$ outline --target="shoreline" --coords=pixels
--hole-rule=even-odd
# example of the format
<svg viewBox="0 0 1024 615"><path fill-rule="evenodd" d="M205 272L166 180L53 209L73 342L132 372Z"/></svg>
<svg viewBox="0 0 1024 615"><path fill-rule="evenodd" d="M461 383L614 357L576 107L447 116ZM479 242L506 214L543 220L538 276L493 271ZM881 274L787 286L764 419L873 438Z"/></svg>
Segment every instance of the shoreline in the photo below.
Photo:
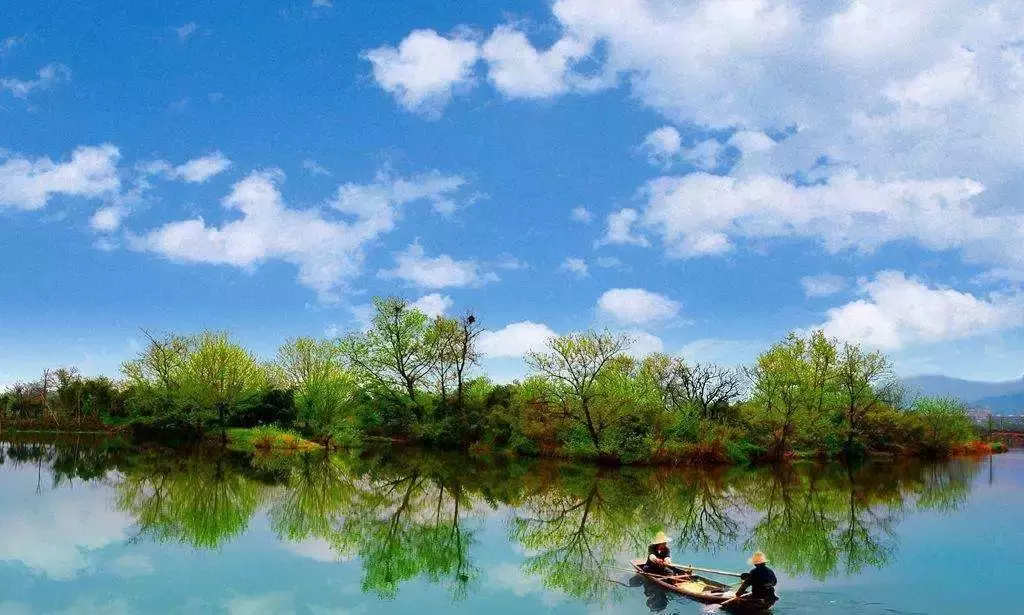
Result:
<svg viewBox="0 0 1024 615"><path fill-rule="evenodd" d="M161 439L135 436L128 426L112 425L104 429L69 430L37 427L12 429L0 426L0 442L9 437L8 443L20 435L35 436L69 436L126 437L130 445L142 447L155 445L173 448L184 445L219 445L228 450L254 455L293 455L298 453L325 452L399 451L406 450L446 453L461 453L474 460L484 460L497 458L559 461L601 468L687 468L700 469L785 466L805 463L854 465L865 463L942 462L957 459L979 459L1008 452L1012 447L1002 442L985 443L980 441L972 442L946 456L940 457L877 451L869 451L863 456L850 459L816 453L794 453L780 460L758 459L742 461L696 457L626 462L610 455L604 456L576 455L563 451L550 450L532 454L512 449L493 449L489 447L444 448L406 439L369 436L360 446L310 440L293 431L269 427L242 428L232 427L227 429L227 442L221 433L212 431L197 439Z"/></svg>

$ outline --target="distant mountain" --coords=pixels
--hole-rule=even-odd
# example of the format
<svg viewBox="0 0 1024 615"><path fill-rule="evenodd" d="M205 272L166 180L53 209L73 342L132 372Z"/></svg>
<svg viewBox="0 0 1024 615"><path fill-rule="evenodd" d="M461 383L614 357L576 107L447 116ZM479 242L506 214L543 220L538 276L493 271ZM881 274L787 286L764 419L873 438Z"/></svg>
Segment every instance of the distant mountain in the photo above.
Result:
<svg viewBox="0 0 1024 615"><path fill-rule="evenodd" d="M971 403L972 406L989 410L994 414L1012 414L1017 415L1024 414L1024 392L1018 392L1004 395L987 397L983 398Z"/></svg>
<svg viewBox="0 0 1024 615"><path fill-rule="evenodd" d="M937 375L907 377L904 382L910 394L933 396L953 396L973 406L978 405L984 400L990 400L1001 399L1005 397L1024 394L1024 379L1004 382L990 382L966 380Z"/></svg>

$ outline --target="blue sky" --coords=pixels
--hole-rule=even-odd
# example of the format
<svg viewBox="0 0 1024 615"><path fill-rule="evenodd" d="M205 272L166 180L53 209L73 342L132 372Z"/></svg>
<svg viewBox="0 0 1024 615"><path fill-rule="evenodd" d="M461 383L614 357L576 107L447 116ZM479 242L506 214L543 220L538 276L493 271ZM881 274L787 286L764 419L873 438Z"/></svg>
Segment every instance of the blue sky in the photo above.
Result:
<svg viewBox="0 0 1024 615"><path fill-rule="evenodd" d="M359 327L374 294L401 294L432 311L475 309L487 327L485 367L501 380L522 373L521 354L554 332L603 326L632 333L639 352L660 349L695 359L741 364L790 330L815 327L889 352L902 374L935 373L990 380L1020 377L1024 360L1024 213L1020 151L1024 143L1024 9L1015 2L885 2L582 0L506 3L297 2L240 10L235 3L19 4L6 8L0 41L0 383L33 377L46 366L71 363L90 373L116 374L119 363L138 351L141 327L157 332L226 329L266 357L287 337L333 333Z"/></svg>

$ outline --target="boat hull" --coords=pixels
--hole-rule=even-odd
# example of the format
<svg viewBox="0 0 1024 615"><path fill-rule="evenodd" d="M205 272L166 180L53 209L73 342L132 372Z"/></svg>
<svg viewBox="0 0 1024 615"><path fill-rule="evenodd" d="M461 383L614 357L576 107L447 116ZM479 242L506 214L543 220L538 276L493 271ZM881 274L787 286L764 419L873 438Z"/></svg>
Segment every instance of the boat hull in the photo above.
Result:
<svg viewBox="0 0 1024 615"><path fill-rule="evenodd" d="M672 592L706 604L720 604L725 611L732 613L764 613L772 607L763 601L745 597L735 599L735 591L728 585L687 571L686 567L676 566L669 566L678 574L671 577L647 572L643 568L646 560L636 559L629 562L638 575Z"/></svg>

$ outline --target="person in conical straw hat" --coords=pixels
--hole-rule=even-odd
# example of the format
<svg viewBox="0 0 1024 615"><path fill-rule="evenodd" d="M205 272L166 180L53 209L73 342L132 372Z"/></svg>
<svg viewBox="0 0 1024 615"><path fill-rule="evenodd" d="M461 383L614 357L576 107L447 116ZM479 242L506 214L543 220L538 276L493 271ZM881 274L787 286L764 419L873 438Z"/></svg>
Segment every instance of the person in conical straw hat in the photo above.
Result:
<svg viewBox="0 0 1024 615"><path fill-rule="evenodd" d="M774 590L777 580L775 573L767 566L768 560L766 555L761 551L755 551L748 561L753 567L749 572L741 575L742 583L736 591L736 597L742 596L747 589L751 589L750 598L763 601L769 606L779 600Z"/></svg>
<svg viewBox="0 0 1024 615"><path fill-rule="evenodd" d="M666 535L664 531L659 531L652 540L649 546L649 550L647 560L644 567L646 572L650 572L656 574L672 574L674 571L670 568L672 564L668 544L671 540Z"/></svg>

